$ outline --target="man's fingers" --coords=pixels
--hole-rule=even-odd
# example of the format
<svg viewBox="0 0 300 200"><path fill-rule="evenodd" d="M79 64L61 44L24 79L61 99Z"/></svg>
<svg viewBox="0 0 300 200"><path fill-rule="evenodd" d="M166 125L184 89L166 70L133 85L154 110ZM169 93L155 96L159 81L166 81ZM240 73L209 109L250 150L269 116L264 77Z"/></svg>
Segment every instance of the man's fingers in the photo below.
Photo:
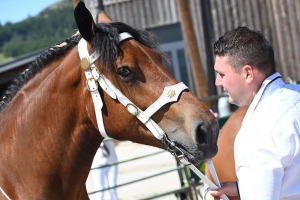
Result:
<svg viewBox="0 0 300 200"><path fill-rule="evenodd" d="M220 197L223 193L222 192L221 194L219 190L214 190L216 191L210 191L210 195L216 198L216 197Z"/></svg>

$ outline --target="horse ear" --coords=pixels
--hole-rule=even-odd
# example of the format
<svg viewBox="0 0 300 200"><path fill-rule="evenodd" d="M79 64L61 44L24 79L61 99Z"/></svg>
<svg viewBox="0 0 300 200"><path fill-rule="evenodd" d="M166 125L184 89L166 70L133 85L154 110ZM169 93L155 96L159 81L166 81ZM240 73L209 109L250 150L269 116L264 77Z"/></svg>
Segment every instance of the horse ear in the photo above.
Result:
<svg viewBox="0 0 300 200"><path fill-rule="evenodd" d="M91 42L91 41L94 36L96 32L96 25L91 14L87 8L86 8L84 3L81 0L77 5L74 11L74 15L77 26L79 31L82 36L86 41Z"/></svg>
<svg viewBox="0 0 300 200"><path fill-rule="evenodd" d="M112 21L112 19L103 11L99 11L101 12L98 12L96 19L97 19L97 23L111 23Z"/></svg>

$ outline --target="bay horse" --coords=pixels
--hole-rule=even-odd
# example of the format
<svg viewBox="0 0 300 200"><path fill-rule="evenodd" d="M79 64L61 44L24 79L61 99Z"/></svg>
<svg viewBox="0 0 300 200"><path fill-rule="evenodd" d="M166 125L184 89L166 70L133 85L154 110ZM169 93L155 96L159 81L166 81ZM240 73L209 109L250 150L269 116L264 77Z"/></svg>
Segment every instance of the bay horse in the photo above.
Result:
<svg viewBox="0 0 300 200"><path fill-rule="evenodd" d="M247 105L236 110L228 119L221 129L219 135L217 144L218 146L218 152L212 160L217 174L220 182L237 181L238 179L236 175L235 165L234 158L234 140L240 129L245 115L248 109ZM215 183L215 182L207 166L205 168L205 174L211 181ZM231 200L238 200L238 197L230 197Z"/></svg>
<svg viewBox="0 0 300 200"><path fill-rule="evenodd" d="M213 157L217 151L218 123L211 113L183 83L178 83L167 71L162 65L162 59L158 44L155 39L149 32L133 28L121 22L113 22L107 23L108 18L104 18L103 23L95 23L90 13L86 8L83 2L79 2L74 11L74 16L79 32L58 45L51 47L39 56L14 82L5 92L0 104L0 199L32 199L77 199L84 200L89 199L85 185L94 156L104 138L103 134L118 140L127 140L168 150L172 152L172 145L184 153L191 163L196 164ZM158 135L152 135L153 130L158 131ZM160 135L162 129L165 135Z"/></svg>

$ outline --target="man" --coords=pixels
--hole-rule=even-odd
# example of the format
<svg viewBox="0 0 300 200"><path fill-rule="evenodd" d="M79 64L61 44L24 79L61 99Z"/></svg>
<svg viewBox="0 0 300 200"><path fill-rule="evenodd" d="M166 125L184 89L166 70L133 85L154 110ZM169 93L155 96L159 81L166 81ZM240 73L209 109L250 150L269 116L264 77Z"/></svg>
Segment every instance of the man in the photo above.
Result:
<svg viewBox="0 0 300 200"><path fill-rule="evenodd" d="M216 58L214 69L217 73L215 84L222 87L229 97L227 101L238 106L250 105L242 123L241 128L235 140L234 149L236 172L239 180L237 183L233 182L226 182L221 184L222 188L216 191L210 191L211 195L218 199L221 194L225 194L230 197L239 196L243 200L276 200L280 199L289 200L300 200L300 86L285 84L280 74L275 71L275 64L273 48L265 38L262 33L254 29L247 27L239 27L226 33L215 42L214 47L214 51Z"/></svg>
<svg viewBox="0 0 300 200"><path fill-rule="evenodd" d="M92 164L92 168L97 168L109 164L109 166L102 168L91 170L90 173L94 183L94 187L96 191L102 190L110 187L111 188L117 186L118 165L110 165L110 164L118 162L118 158L115 149L115 145L113 140L111 139L107 139L102 142L95 156ZM110 200L118 200L118 196L116 188L114 188L109 190L110 196ZM94 194L93 199L98 200L102 200L107 199L109 198L104 198L104 192L102 191L103 192L98 192Z"/></svg>

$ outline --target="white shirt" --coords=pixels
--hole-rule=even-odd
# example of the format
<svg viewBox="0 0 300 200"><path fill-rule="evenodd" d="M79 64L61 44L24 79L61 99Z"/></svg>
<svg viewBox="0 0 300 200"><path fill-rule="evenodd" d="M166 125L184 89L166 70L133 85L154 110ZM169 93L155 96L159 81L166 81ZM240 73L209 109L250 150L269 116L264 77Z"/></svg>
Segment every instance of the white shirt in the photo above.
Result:
<svg viewBox="0 0 300 200"><path fill-rule="evenodd" d="M102 141L101 145L103 145L104 142L105 144L108 149L109 156L107 157L105 157L101 148L100 146L98 150L99 151L97 151L92 164L92 168L101 166L107 164L108 164L119 161L118 160L118 158L116 154L114 142L113 140Z"/></svg>
<svg viewBox="0 0 300 200"><path fill-rule="evenodd" d="M234 151L235 157L236 171L239 181L239 189L242 200L300 200L300 85L285 84L281 78L279 73L275 73L265 80L250 106L246 114L241 128L235 140Z"/></svg>

